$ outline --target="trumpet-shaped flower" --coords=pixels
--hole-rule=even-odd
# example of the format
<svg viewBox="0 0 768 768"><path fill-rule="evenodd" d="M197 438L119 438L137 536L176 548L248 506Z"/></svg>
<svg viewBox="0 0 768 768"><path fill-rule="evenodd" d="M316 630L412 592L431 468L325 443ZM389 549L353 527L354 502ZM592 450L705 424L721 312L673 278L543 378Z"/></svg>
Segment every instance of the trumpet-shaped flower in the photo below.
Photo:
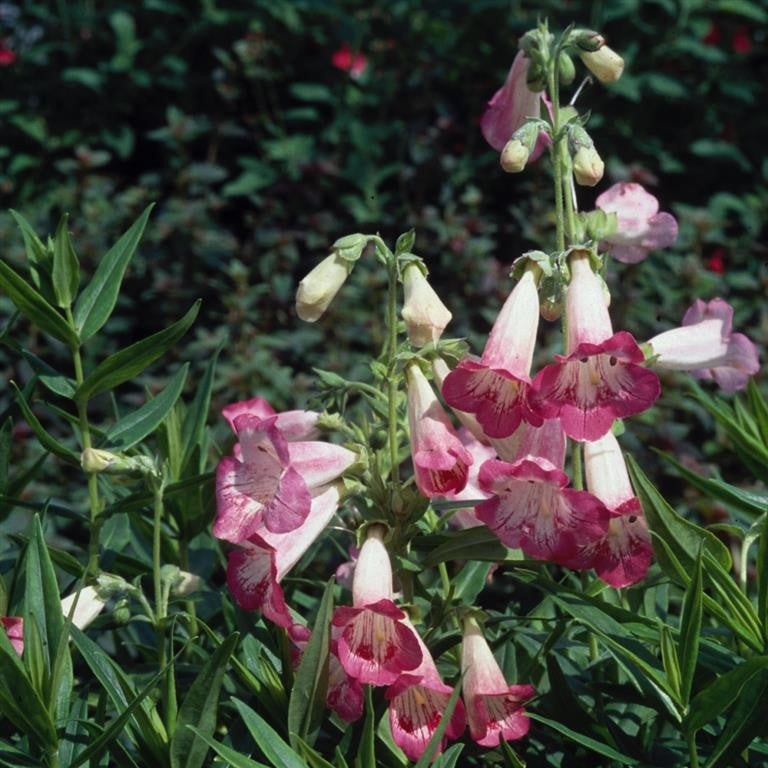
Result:
<svg viewBox="0 0 768 768"><path fill-rule="evenodd" d="M22 656L24 648L23 627L23 617L16 617L4 616L0 618L0 625L6 633L9 641L18 655Z"/></svg>
<svg viewBox="0 0 768 768"><path fill-rule="evenodd" d="M682 326L659 334L648 342L656 359L654 363L658 368L689 371L696 377L702 379L714 379L723 390L733 392L745 387L749 376L757 373L759 366L757 351L755 346L744 334L732 332L733 309L728 303L718 297L706 303L699 299L689 308L684 317Z"/></svg>
<svg viewBox="0 0 768 768"><path fill-rule="evenodd" d="M389 709L390 727L394 741L411 761L418 761L442 719L453 689L443 682L431 654L407 618L405 623L410 626L422 651L422 660L420 665L412 671L401 675L386 691L386 699L390 702ZM466 727L466 715L462 701L458 700L442 740L440 750L444 749L447 741L459 738Z"/></svg>
<svg viewBox="0 0 768 768"><path fill-rule="evenodd" d="M613 257L625 263L636 263L645 259L649 251L670 246L677 239L678 227L676 219L668 212L659 212L658 200L639 184L630 182L621 182L614 185L597 197L596 206L607 213L615 213L617 217L617 231L601 243L602 247L610 251Z"/></svg>
<svg viewBox="0 0 768 768"><path fill-rule="evenodd" d="M592 270L587 253L578 253L570 261L572 279L566 295L566 313L568 329L568 355L556 356L557 363L544 367L536 376L531 386L531 403L543 418L559 418L566 434L577 441L596 440L607 432L616 418L622 418L644 411L654 403L660 394L659 380L654 372L643 367L644 355L631 334L622 330L614 334L599 279Z"/></svg>
<svg viewBox="0 0 768 768"><path fill-rule="evenodd" d="M604 505L591 493L567 488L569 479L562 469L565 445L565 437L557 420L550 420L538 429L529 427L529 431L541 433L538 449L528 440L528 449L533 448L537 453L527 453L513 463L496 460L486 461L480 469L479 482L481 489L493 495L476 507L477 518L488 526L506 546L522 549L528 556L564 563L582 546L604 535L608 521L608 513Z"/></svg>
<svg viewBox="0 0 768 768"><path fill-rule="evenodd" d="M442 391L445 401L453 408L474 414L486 435L491 438L502 438L511 435L522 420L541 425L542 418L530 409L527 398L530 381L530 370L538 326L539 304L537 285L538 268L532 265L524 273L503 306L492 329L481 358L466 358L444 379Z"/></svg>
<svg viewBox="0 0 768 768"><path fill-rule="evenodd" d="M488 747L497 747L501 739L508 741L522 738L528 731L531 722L521 705L536 693L531 685L508 685L476 621L470 617L464 623L461 666L463 675L462 689L471 736L478 744Z"/></svg>
<svg viewBox="0 0 768 768"><path fill-rule="evenodd" d="M332 482L356 460L356 455L340 446L318 441L288 442L279 427L278 416L263 418L244 412L233 419L233 427L239 439L239 450L236 455L222 458L217 468L216 486L217 496L217 516L213 529L214 536L235 543L243 542L256 532L263 521L268 530L275 533L284 533L299 528L309 513L313 490Z"/></svg>
<svg viewBox="0 0 768 768"><path fill-rule="evenodd" d="M414 669L421 663L422 653L413 630L404 623L406 616L392 601L392 571L388 553L383 541L384 527L375 525L370 527L356 564L353 582L353 606L336 608L332 625L340 629L337 646L339 659L347 674L363 683L375 685L390 685L404 672Z"/></svg>
<svg viewBox="0 0 768 768"><path fill-rule="evenodd" d="M526 122L527 118L536 118L540 117L541 94L531 91L527 84L529 60L521 50L514 59L504 84L493 96L489 102L481 120L481 130L486 141L495 149L501 152L514 133ZM550 142L547 133L541 132L529 160L534 161Z"/></svg>
<svg viewBox="0 0 768 768"><path fill-rule="evenodd" d="M445 328L452 318L452 314L445 306L427 280L421 267L418 263L414 262L405 267L403 274L404 300L402 315L408 337L413 344L420 347L430 343L436 343L440 338Z"/></svg>
<svg viewBox="0 0 768 768"><path fill-rule="evenodd" d="M467 483L468 468L472 463L472 457L460 440L431 386L416 363L407 367L409 419L412 452L417 488L426 498L461 491Z"/></svg>
<svg viewBox="0 0 768 768"><path fill-rule="evenodd" d="M319 433L317 428L317 424L320 414L312 411L300 410L287 411L278 413L266 400L259 397L226 405L222 410L222 414L236 435L235 420L238 416L247 414L263 419L275 416L277 428L288 442L317 439Z"/></svg>
<svg viewBox="0 0 768 768"><path fill-rule="evenodd" d="M584 450L587 486L593 494L604 502L611 516L607 530L601 538L582 547L566 565L575 568L594 568L601 579L610 585L617 588L633 584L645 577L652 559L652 550L647 526L638 500L635 496L629 480L623 455L616 438L609 432L597 441L586 443Z"/></svg>
<svg viewBox="0 0 768 768"><path fill-rule="evenodd" d="M280 582L310 547L330 521L337 508L339 499L339 488L334 484L320 491L312 500L310 512L305 521L295 530L285 533L273 533L264 525L228 554L227 581L229 589L238 604L246 610L260 610L266 618L278 625L287 628L292 627L293 621L286 605Z"/></svg>

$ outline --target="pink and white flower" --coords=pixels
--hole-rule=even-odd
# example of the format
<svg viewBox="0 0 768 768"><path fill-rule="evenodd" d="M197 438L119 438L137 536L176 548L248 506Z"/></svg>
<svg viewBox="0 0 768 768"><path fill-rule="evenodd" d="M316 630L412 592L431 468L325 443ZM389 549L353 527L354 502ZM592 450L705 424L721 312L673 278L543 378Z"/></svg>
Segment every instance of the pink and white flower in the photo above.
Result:
<svg viewBox="0 0 768 768"><path fill-rule="evenodd" d="M542 418L559 418L566 435L579 441L596 440L610 430L613 420L640 413L653 405L660 393L659 379L654 372L643 367L644 354L632 336L626 331L613 332L600 281L592 270L587 252L580 252L570 257L571 280L566 297L566 314L568 331L567 356L556 355L557 362L544 367L536 376L531 387L531 403Z"/></svg>
<svg viewBox="0 0 768 768"><path fill-rule="evenodd" d="M757 348L744 334L732 332L733 308L722 299L716 298L708 302L697 299L684 315L682 327L670 330L657 335L648 342L655 357L654 366L664 369L688 371L699 379L714 379L723 390L731 392L744 388L750 376L756 374L759 368Z"/></svg>
<svg viewBox="0 0 768 768"><path fill-rule="evenodd" d="M214 536L235 543L243 542L256 532L263 523L270 532L283 533L294 530L303 523L310 511L313 491L335 480L357 459L354 453L340 446L320 441L288 441L280 428L280 415L263 418L251 411L234 415L231 422L239 440L234 456L223 457L218 465L216 478L217 516L213 529ZM292 437L297 423L289 421L289 433Z"/></svg>
<svg viewBox="0 0 768 768"><path fill-rule="evenodd" d="M664 248L673 244L677 237L678 227L676 219L668 212L659 212L658 200L639 184L632 182L619 182L597 197L596 206L607 213L616 213L618 222L618 229L600 245L606 249L617 259L625 263L636 263L644 260L650 250Z"/></svg>
<svg viewBox="0 0 768 768"><path fill-rule="evenodd" d="M610 432L598 440L586 443L584 449L587 486L591 493L604 502L611 515L607 530L602 537L580 549L566 565L577 569L594 568L601 579L610 585L617 588L628 586L644 578L652 560L652 549L646 522L639 501L635 496L629 478L621 449L614 435Z"/></svg>
<svg viewBox="0 0 768 768"><path fill-rule="evenodd" d="M312 498L310 514L296 530L284 533L273 533L264 525L228 554L227 581L229 589L238 604L246 610L260 610L265 617L279 626L290 628L294 623L286 604L280 582L310 547L331 520L337 508L339 500L339 489L337 485L332 485L319 492Z"/></svg>
<svg viewBox="0 0 768 768"><path fill-rule="evenodd" d="M530 409L527 398L530 381L530 371L539 320L539 302L537 284L539 268L531 264L510 294L500 312L492 329L481 358L470 357L463 360L444 380L442 391L445 401L452 407L475 415L485 434L490 438L502 438L511 435L523 420L539 425L543 419Z"/></svg>
<svg viewBox="0 0 768 768"><path fill-rule="evenodd" d="M421 494L428 498L438 495L461 491L467 483L468 468L472 463L472 456L463 445L431 386L417 364L411 364L406 369L410 434L416 484Z"/></svg>
<svg viewBox="0 0 768 768"><path fill-rule="evenodd" d="M412 671L401 675L386 691L386 699L390 702L389 709L390 727L394 741L405 753L410 760L417 761L425 750L444 714L453 689L443 682L430 652L407 618L405 622L412 629L422 652L422 663ZM463 704L459 698L441 743L440 751L445 748L447 741L459 738L466 727L466 716Z"/></svg>
<svg viewBox="0 0 768 768"><path fill-rule="evenodd" d="M540 112L542 95L531 91L527 84L529 60L523 51L519 51L514 59L504 84L493 96L489 102L481 120L481 130L486 141L497 151L501 151L512 136L528 119L540 117ZM534 149L530 156L530 161L535 160L550 142L546 133L540 132Z"/></svg>
<svg viewBox="0 0 768 768"><path fill-rule="evenodd" d="M420 347L430 343L436 344L453 317L429 283L419 263L413 262L405 266L403 271L404 303L401 313L409 340L416 346Z"/></svg>
<svg viewBox="0 0 768 768"><path fill-rule="evenodd" d="M462 690L472 739L482 746L497 747L502 738L507 741L523 738L529 730L530 720L521 705L533 696L535 691L532 685L508 685L476 620L468 618L464 623L461 667L463 675Z"/></svg>
<svg viewBox="0 0 768 768"><path fill-rule="evenodd" d="M4 616L0 618L0 625L6 633L9 641L17 654L21 657L24 649L23 624L23 617L18 617Z"/></svg>
<svg viewBox="0 0 768 768"><path fill-rule="evenodd" d="M337 607L332 623L339 630L337 649L339 659L347 674L365 684L390 685L404 672L414 669L421 663L422 653L413 630L403 622L407 615L393 603L391 564L384 541L384 527L379 525L371 525L355 568L353 583L353 607Z"/></svg>
<svg viewBox="0 0 768 768"><path fill-rule="evenodd" d="M476 507L476 517L493 530L505 546L521 549L530 557L564 563L576 553L580 547L604 535L608 521L608 513L603 504L593 494L567 488L570 479L562 470L565 446L565 436L557 420L550 420L537 430L541 435L536 453L526 453L513 463L497 460L486 461L480 469L479 482L482 490L493 495Z"/></svg>

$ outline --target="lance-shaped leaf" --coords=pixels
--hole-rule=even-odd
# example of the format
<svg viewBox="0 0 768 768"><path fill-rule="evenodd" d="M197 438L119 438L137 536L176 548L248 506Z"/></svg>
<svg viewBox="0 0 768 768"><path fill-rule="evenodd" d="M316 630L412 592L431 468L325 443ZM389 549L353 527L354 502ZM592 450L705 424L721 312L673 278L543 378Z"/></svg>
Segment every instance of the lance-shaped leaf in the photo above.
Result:
<svg viewBox="0 0 768 768"><path fill-rule="evenodd" d="M82 403L100 393L111 389L133 378L175 345L192 325L197 315L201 303L199 299L182 318L167 328L125 348L107 358L94 369L77 390L75 398Z"/></svg>
<svg viewBox="0 0 768 768"><path fill-rule="evenodd" d="M700 635L703 612L703 602L702 553L700 549L690 583L686 589L682 605L680 624L680 634L678 648L678 655L680 662L680 691L682 703L686 704L690 697L699 651Z"/></svg>
<svg viewBox="0 0 768 768"><path fill-rule="evenodd" d="M306 763L298 757L294 751L267 722L243 702L236 698L231 699L259 749L275 768L307 768Z"/></svg>
<svg viewBox="0 0 768 768"><path fill-rule="evenodd" d="M48 300L53 300L53 295L48 283L52 269L52 253L42 242L31 225L24 216L10 208L10 213L20 230L24 241L26 255L30 266L30 271L34 285L44 296Z"/></svg>
<svg viewBox="0 0 768 768"><path fill-rule="evenodd" d="M150 212L154 204L150 204L101 260L91 280L79 296L74 309L75 325L83 342L95 334L109 318L115 306L125 271L134 253L145 228Z"/></svg>
<svg viewBox="0 0 768 768"><path fill-rule="evenodd" d="M427 768L431 764L435 754L439 749L446 730L450 723L460 695L461 689L461 685L457 683L447 703L438 725L426 746L424 751L416 764L416 768Z"/></svg>
<svg viewBox="0 0 768 768"><path fill-rule="evenodd" d="M47 334L65 343L74 348L78 346L79 342L78 336L59 312L21 276L5 262L0 260L0 290L4 291L13 302L20 312Z"/></svg>
<svg viewBox="0 0 768 768"><path fill-rule="evenodd" d="M64 214L59 223L54 238L52 278L54 293L58 307L69 308L79 289L80 278L79 263L68 232L68 215Z"/></svg>
<svg viewBox="0 0 768 768"><path fill-rule="evenodd" d="M233 768L270 768L265 764L254 760L242 754L238 751L222 743L216 741L208 735L202 733L198 731L192 725L186 726L201 739L222 758L226 761L227 765Z"/></svg>

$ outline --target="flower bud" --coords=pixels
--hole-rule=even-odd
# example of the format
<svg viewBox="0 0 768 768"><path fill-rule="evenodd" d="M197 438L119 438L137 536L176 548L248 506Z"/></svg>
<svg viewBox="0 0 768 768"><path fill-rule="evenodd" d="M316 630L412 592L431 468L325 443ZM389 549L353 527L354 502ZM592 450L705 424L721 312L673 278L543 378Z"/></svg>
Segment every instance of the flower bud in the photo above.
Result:
<svg viewBox="0 0 768 768"><path fill-rule="evenodd" d="M604 37L594 30L584 29L572 30L571 37L574 44L583 51L592 52L599 50L605 43Z"/></svg>
<svg viewBox="0 0 768 768"><path fill-rule="evenodd" d="M107 471L117 458L115 454L107 451L91 448L87 448L81 454L81 466L84 471L88 473L98 473Z"/></svg>
<svg viewBox="0 0 768 768"><path fill-rule="evenodd" d="M123 475L134 476L153 475L157 473L157 469L152 459L146 456L129 456L100 449L88 448L81 453L81 466L86 473L100 473L114 475Z"/></svg>
<svg viewBox="0 0 768 768"><path fill-rule="evenodd" d="M530 154L528 147L520 140L516 138L512 138L505 144L500 155L500 164L503 170L508 173L519 173L525 168Z"/></svg>
<svg viewBox="0 0 768 768"><path fill-rule="evenodd" d="M416 346L423 346L429 343L436 343L452 317L451 312L447 309L428 282L418 261L411 261L405 268L403 274L403 281L405 298L402 315L410 341Z"/></svg>
<svg viewBox="0 0 768 768"><path fill-rule="evenodd" d="M619 79L623 71L624 65L623 59L617 53L607 46L604 45L597 50L592 52L587 51L580 53L580 57L585 65L597 78L602 83L613 82Z"/></svg>
<svg viewBox="0 0 768 768"><path fill-rule="evenodd" d="M576 152L573 158L573 170L575 179L577 183L583 186L594 186L602 179L604 171L604 164L594 147L582 146Z"/></svg>
<svg viewBox="0 0 768 768"><path fill-rule="evenodd" d="M319 319L328 307L352 270L355 261L346 259L343 248L340 253L336 251L325 258L300 281L296 296L296 312L301 319L307 322L314 322Z"/></svg>
<svg viewBox="0 0 768 768"><path fill-rule="evenodd" d="M561 85L568 85L572 83L575 77L575 66L572 59L565 51L561 51L559 55L559 77Z"/></svg>

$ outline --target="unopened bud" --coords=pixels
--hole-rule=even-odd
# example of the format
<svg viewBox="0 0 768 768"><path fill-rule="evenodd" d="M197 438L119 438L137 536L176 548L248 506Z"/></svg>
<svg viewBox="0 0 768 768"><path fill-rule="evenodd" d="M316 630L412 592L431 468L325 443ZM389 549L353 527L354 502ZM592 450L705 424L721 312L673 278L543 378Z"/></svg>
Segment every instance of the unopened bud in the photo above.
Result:
<svg viewBox="0 0 768 768"><path fill-rule="evenodd" d="M576 72L574 63L570 56L564 50L559 55L559 77L561 85L568 85L572 83L575 77Z"/></svg>
<svg viewBox="0 0 768 768"><path fill-rule="evenodd" d="M405 267L403 274L404 296L404 305L402 311L402 315L410 341L416 346L420 347L430 343L436 343L453 316L445 306L427 280L422 268L418 262L412 262Z"/></svg>
<svg viewBox="0 0 768 768"><path fill-rule="evenodd" d="M354 262L334 252L324 259L301 280L296 295L296 312L301 319L307 322L314 322L319 319L328 307L352 270Z"/></svg>
<svg viewBox="0 0 768 768"><path fill-rule="evenodd" d="M604 171L604 164L594 147L583 146L578 149L573 158L573 171L576 182L583 186L594 186L602 179Z"/></svg>
<svg viewBox="0 0 768 768"><path fill-rule="evenodd" d="M594 30L583 29L572 30L571 39L576 46L583 51L592 52L599 50L605 43L604 37Z"/></svg>
<svg viewBox="0 0 768 768"><path fill-rule="evenodd" d="M91 448L87 448L82 452L80 461L82 469L88 473L99 473L107 471L117 459L116 455L108 451Z"/></svg>
<svg viewBox="0 0 768 768"><path fill-rule="evenodd" d="M619 79L623 71L624 65L624 60L620 55L607 46L604 45L594 52L584 52L580 53L580 57L585 65L596 77L602 83L613 82Z"/></svg>
<svg viewBox="0 0 768 768"><path fill-rule="evenodd" d="M171 594L176 597L186 597L200 590L203 585L203 581L201 577L195 574L186 571L180 570L176 579L172 584L171 589Z"/></svg>
<svg viewBox="0 0 768 768"><path fill-rule="evenodd" d="M503 170L508 173L518 173L525 169L530 153L529 149L523 142L516 138L512 138L505 144L500 155L500 164Z"/></svg>
<svg viewBox="0 0 768 768"><path fill-rule="evenodd" d="M85 472L118 475L138 476L153 475L157 473L157 469L152 459L146 456L129 456L100 449L88 448L81 453L81 466Z"/></svg>
<svg viewBox="0 0 768 768"><path fill-rule="evenodd" d="M331 251L343 259L354 262L360 257L370 238L364 234L356 233L345 236L335 241L331 248Z"/></svg>

